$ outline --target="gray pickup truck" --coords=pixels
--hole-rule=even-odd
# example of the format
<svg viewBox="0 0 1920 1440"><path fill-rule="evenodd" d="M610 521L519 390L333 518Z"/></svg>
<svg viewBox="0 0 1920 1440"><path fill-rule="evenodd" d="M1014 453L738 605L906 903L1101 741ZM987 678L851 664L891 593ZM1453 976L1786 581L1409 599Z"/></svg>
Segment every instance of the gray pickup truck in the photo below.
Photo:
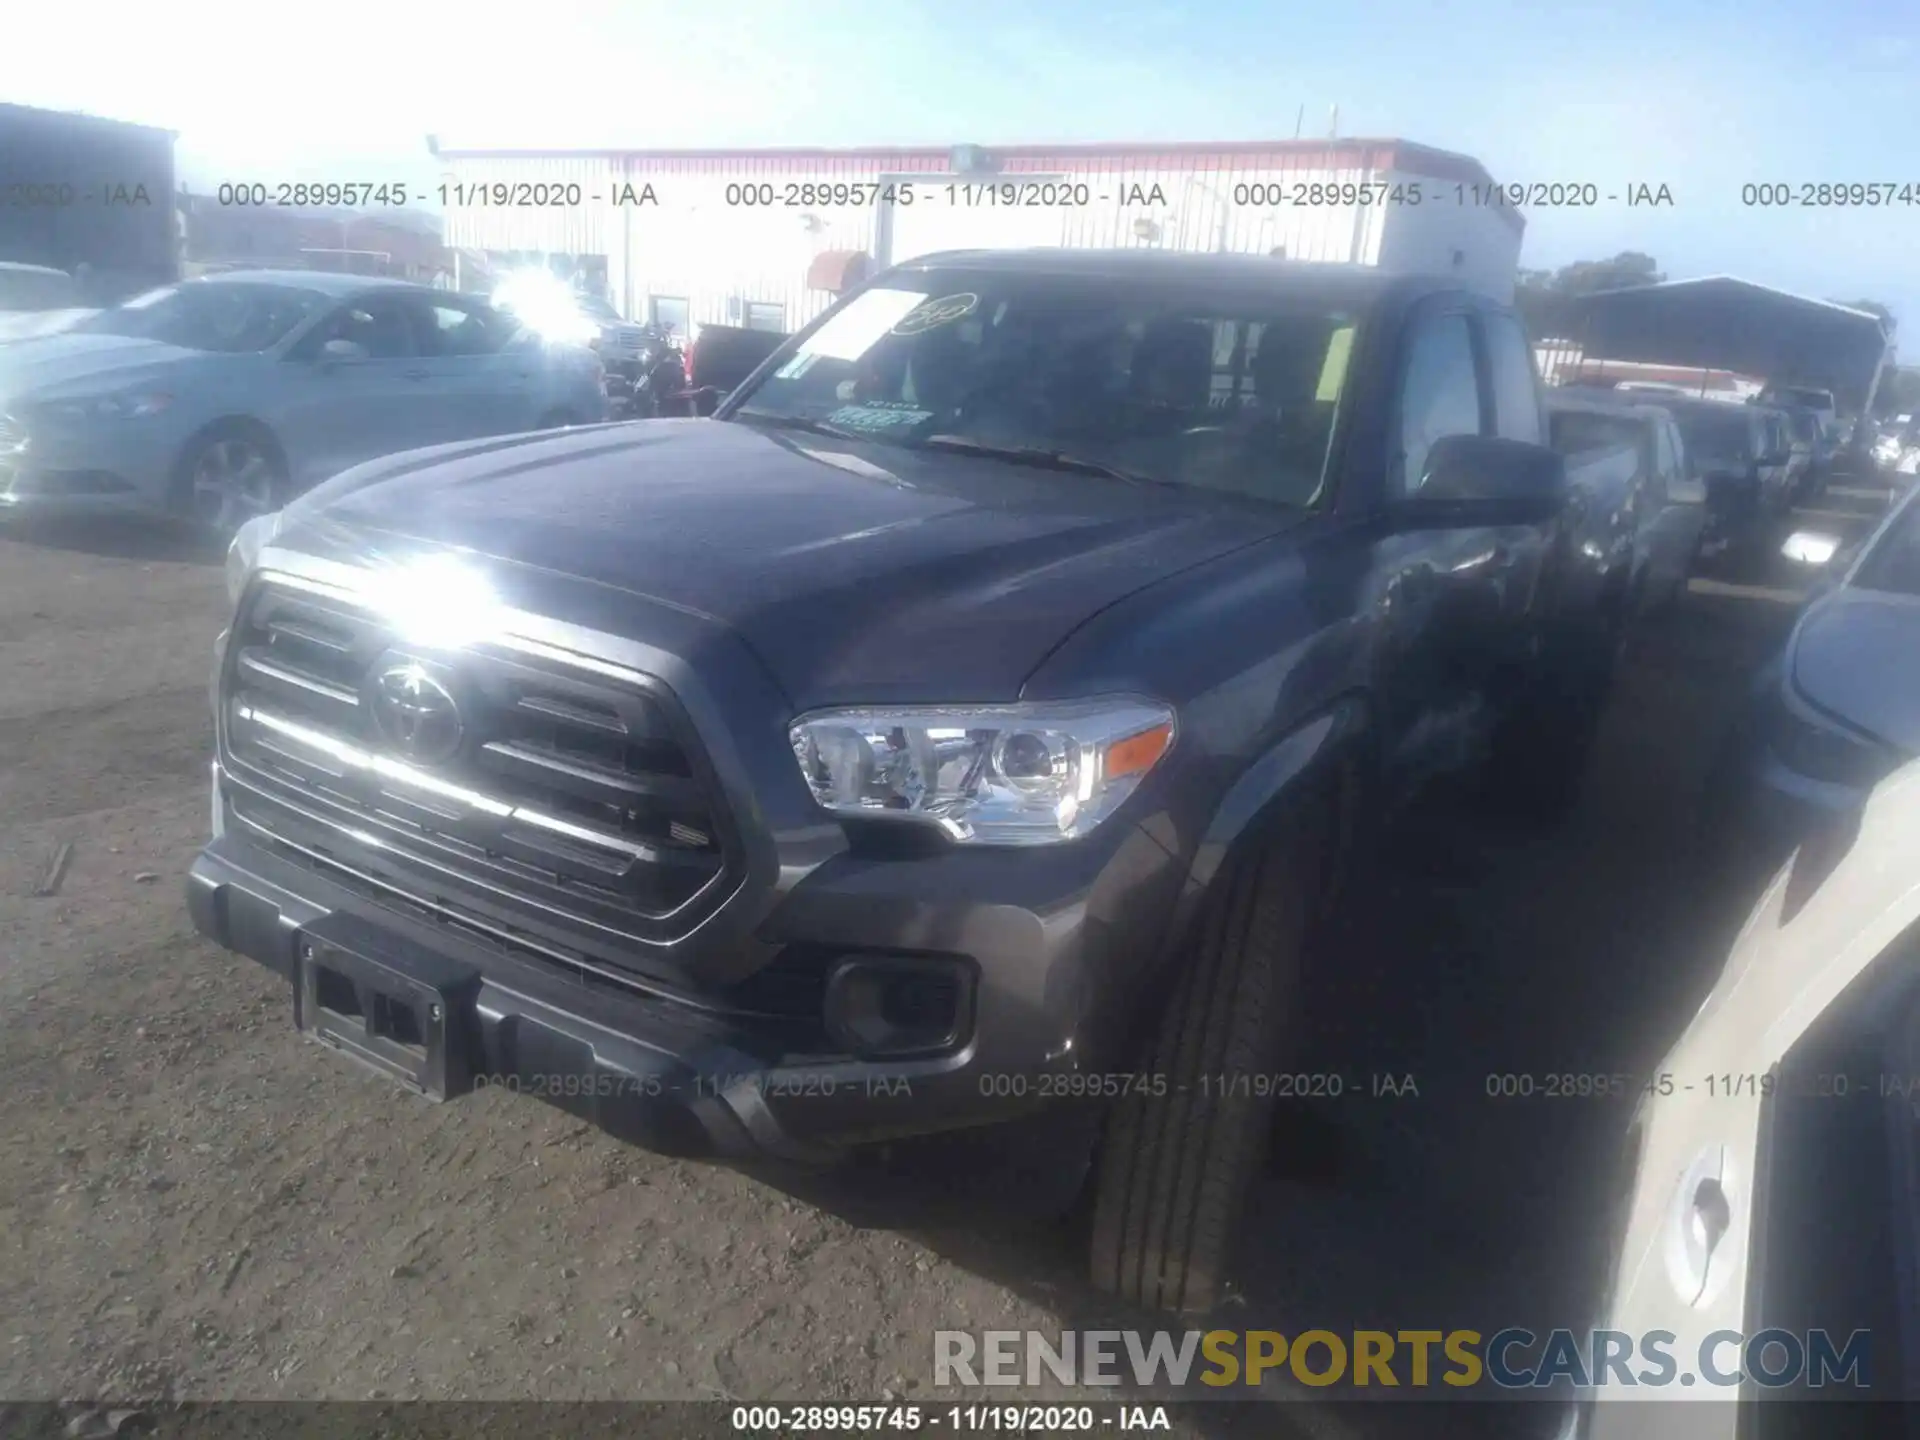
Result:
<svg viewBox="0 0 1920 1440"><path fill-rule="evenodd" d="M1550 447L1531 348L1513 312L1450 281L1248 257L1052 250L929 255L878 276L782 345L709 419L663 419L437 447L354 468L237 536L228 567L235 612L219 649L212 839L192 865L187 898L200 931L285 977L299 1029L435 1100L494 1083L541 1095L641 1144L821 1164L897 1137L1043 1128L1063 1199L1090 1186L1093 1278L1142 1304L1204 1311L1220 1298L1275 1108L1370 1090L1367 1074L1302 1075L1308 979L1334 964L1322 925L1383 812L1443 775L1482 774L1500 798L1551 812L1580 774L1605 675L1567 518L1567 465Z"/></svg>

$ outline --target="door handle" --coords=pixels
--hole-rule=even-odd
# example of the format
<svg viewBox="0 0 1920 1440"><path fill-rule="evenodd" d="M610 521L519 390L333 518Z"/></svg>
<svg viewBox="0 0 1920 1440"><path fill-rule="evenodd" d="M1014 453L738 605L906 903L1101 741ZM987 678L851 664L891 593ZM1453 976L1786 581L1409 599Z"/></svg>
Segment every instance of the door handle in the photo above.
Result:
<svg viewBox="0 0 1920 1440"><path fill-rule="evenodd" d="M429 377L429 371L422 367L414 367L403 372L404 378L412 380L423 380Z"/></svg>

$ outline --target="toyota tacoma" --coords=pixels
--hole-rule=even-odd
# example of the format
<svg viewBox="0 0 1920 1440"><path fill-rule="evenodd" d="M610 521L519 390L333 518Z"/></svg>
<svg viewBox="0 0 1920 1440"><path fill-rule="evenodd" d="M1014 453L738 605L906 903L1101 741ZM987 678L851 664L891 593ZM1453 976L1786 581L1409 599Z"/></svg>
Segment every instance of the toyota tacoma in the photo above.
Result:
<svg viewBox="0 0 1920 1440"><path fill-rule="evenodd" d="M200 931L287 978L297 1028L435 1100L491 1083L539 1094L635 1142L686 1153L826 1164L895 1138L1060 1123L1059 1158L1090 1199L1092 1275L1125 1298L1184 1311L1220 1298L1238 1225L1303 1028L1302 985L1326 959L1318 926L1370 821L1441 775L1479 775L1510 799L1565 795L1606 688L1565 526L1566 462L1548 447L1531 350L1511 310L1446 281L1250 257L1051 251L936 254L881 274L772 353L710 419L654 420L441 446L357 466L241 531L228 558L234 610L218 651L211 841L191 866L189 904Z"/></svg>

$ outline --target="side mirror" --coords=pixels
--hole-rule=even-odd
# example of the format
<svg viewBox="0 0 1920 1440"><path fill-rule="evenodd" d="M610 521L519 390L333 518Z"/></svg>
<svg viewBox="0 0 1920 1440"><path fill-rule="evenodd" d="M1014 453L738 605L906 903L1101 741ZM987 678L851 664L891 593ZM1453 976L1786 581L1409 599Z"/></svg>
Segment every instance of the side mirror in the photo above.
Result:
<svg viewBox="0 0 1920 1440"><path fill-rule="evenodd" d="M319 359L324 368L330 368L335 365L368 359L370 355L366 348L355 342L341 339L325 341L320 350Z"/></svg>
<svg viewBox="0 0 1920 1440"><path fill-rule="evenodd" d="M1545 522L1557 516L1566 504L1568 489L1564 457L1546 446L1497 437L1454 435L1435 440L1428 453L1425 472L1418 487L1395 506L1407 523L1451 523L1524 524Z"/></svg>

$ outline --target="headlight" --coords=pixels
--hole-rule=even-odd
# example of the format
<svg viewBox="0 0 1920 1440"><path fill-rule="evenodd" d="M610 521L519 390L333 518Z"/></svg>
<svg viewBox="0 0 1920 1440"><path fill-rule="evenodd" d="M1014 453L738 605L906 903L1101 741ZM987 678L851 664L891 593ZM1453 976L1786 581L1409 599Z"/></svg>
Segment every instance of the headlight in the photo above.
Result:
<svg viewBox="0 0 1920 1440"><path fill-rule="evenodd" d="M226 586L231 608L235 607L257 563L261 550L277 536L281 523L280 512L275 512L248 520L237 530L229 547L225 568Z"/></svg>
<svg viewBox="0 0 1920 1440"><path fill-rule="evenodd" d="M148 391L48 403L45 407L48 412L62 418L80 420L137 418L159 413L172 403L173 396L166 392Z"/></svg>
<svg viewBox="0 0 1920 1440"><path fill-rule="evenodd" d="M1115 698L1072 703L976 707L863 708L816 712L792 722L789 739L815 800L837 814L900 819L936 825L955 841L987 845L1050 844L1088 834L1132 793L1174 742L1175 720L1172 709L1150 701Z"/></svg>

